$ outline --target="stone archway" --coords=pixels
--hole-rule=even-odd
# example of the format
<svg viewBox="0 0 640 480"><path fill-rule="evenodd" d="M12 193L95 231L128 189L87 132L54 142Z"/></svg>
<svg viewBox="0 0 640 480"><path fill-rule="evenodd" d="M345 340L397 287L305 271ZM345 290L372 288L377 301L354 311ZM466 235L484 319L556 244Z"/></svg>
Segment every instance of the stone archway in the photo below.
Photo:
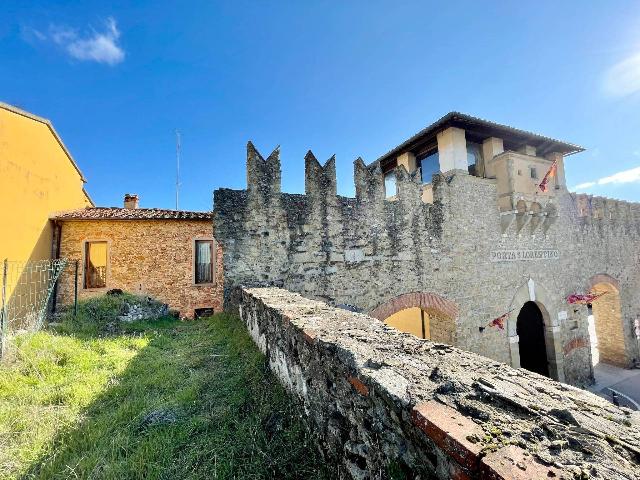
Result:
<svg viewBox="0 0 640 480"><path fill-rule="evenodd" d="M524 304L518 314L516 324L517 332L519 339L519 354L521 367L537 373L544 376L549 376L549 362L547 356L546 344L544 328L544 318L540 307L536 302L530 301Z"/></svg>
<svg viewBox="0 0 640 480"><path fill-rule="evenodd" d="M441 343L454 344L456 335L456 321L459 312L457 306L452 302L436 294L423 292L413 292L398 296L378 306L370 312L370 316L378 319L397 329L414 335L420 338L424 338Z"/></svg>
<svg viewBox="0 0 640 480"><path fill-rule="evenodd" d="M544 338L544 345L548 366L548 376L561 382L565 381L561 331L557 312L554 307L555 303L546 288L531 278L523 284L516 291L510 305L509 310L513 312L507 323L507 331L512 367L521 368L520 349L520 339L518 333L518 316L522 308L529 302L533 302L539 311L542 319Z"/></svg>
<svg viewBox="0 0 640 480"><path fill-rule="evenodd" d="M603 295L590 306L589 313L589 328L592 356L595 365L600 362L626 367L629 363L629 356L626 348L619 290L619 283L615 278L605 274L597 274L589 279L588 286L590 291Z"/></svg>

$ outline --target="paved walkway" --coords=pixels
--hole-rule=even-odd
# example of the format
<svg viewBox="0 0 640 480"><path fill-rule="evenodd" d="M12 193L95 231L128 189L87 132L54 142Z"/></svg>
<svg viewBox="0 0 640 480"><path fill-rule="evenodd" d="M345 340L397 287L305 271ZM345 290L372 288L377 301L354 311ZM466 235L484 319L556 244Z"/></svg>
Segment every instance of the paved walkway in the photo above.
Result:
<svg viewBox="0 0 640 480"><path fill-rule="evenodd" d="M640 369L625 369L602 363L594 367L595 384L588 388L592 392L611 400L611 389L621 394L620 404L640 411Z"/></svg>

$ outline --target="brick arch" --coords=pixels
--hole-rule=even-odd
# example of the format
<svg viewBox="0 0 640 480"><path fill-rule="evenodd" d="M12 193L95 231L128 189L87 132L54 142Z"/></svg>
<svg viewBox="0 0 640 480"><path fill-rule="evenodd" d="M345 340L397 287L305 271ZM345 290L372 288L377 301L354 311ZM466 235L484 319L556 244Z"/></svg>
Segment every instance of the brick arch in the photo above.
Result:
<svg viewBox="0 0 640 480"><path fill-rule="evenodd" d="M453 319L457 318L459 314L459 309L455 303L436 294L424 292L413 292L400 295L389 300L379 305L370 312L369 315L380 320L384 320L395 313L408 308L419 307L425 310L436 310Z"/></svg>
<svg viewBox="0 0 640 480"><path fill-rule="evenodd" d="M605 273L600 273L591 277L588 281L588 288L590 289L597 285L597 284L604 283L612 285L619 293L620 289L619 281L615 278Z"/></svg>

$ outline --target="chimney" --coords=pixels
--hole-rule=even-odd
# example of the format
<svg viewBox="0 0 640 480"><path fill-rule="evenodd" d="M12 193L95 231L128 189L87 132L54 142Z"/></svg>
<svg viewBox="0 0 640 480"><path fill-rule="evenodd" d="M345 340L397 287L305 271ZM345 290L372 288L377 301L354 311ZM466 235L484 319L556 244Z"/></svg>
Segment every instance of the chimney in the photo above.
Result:
<svg viewBox="0 0 640 480"><path fill-rule="evenodd" d="M130 194L126 193L124 197L124 208L127 209L138 209L139 207L139 199L137 194Z"/></svg>

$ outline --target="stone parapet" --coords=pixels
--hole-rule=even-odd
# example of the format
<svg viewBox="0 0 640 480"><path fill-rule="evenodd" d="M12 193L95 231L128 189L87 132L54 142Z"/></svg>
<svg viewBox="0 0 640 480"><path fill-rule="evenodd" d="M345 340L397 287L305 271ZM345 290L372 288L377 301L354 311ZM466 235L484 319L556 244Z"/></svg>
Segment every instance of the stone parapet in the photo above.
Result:
<svg viewBox="0 0 640 480"><path fill-rule="evenodd" d="M283 384L302 400L305 410L320 438L319 447L325 456L342 465L351 479L387 479L389 469L403 471L408 478L466 479L481 478L501 479L576 478L640 479L640 414L616 407L602 398L524 370L515 369L448 345L438 344L401 333L368 316L339 309L278 288L236 289L236 299L241 316L254 340Z"/></svg>

